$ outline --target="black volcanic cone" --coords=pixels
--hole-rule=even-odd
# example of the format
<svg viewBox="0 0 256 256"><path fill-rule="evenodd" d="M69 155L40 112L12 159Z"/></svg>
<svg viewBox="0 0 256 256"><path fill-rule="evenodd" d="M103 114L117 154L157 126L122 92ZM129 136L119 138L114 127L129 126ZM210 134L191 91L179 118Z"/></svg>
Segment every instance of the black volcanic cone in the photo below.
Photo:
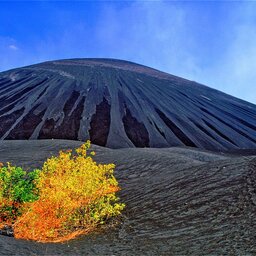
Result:
<svg viewBox="0 0 256 256"><path fill-rule="evenodd" d="M130 147L164 147L184 145L188 146L214 150L220 150L244 148L256 148L256 106L200 84L164 73L147 67L129 62L109 59L74 59L68 60L52 61L0 73L0 139L61 139L84 140L90 139L94 144L113 148Z"/></svg>

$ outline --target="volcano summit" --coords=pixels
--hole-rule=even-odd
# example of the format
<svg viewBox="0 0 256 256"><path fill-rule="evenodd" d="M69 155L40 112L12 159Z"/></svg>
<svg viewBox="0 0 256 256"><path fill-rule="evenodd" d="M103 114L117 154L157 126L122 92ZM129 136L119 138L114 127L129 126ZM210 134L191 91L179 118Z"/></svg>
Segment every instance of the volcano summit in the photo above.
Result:
<svg viewBox="0 0 256 256"><path fill-rule="evenodd" d="M72 59L68 60L51 61L7 71L0 73L0 139L59 139L82 140L90 139L93 144L114 148L131 147L154 147L187 146L220 151L229 149L256 148L256 106L200 84L130 62L111 59Z"/></svg>

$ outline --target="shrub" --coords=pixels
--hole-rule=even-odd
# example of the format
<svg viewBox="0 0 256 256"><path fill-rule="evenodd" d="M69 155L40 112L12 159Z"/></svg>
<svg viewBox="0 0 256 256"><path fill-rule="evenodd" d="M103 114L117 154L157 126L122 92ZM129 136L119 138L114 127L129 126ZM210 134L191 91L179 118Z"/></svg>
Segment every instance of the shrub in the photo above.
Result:
<svg viewBox="0 0 256 256"><path fill-rule="evenodd" d="M36 182L36 189L32 190L34 197L24 192L27 196L28 200L23 200L22 214L19 214L14 224L14 236L17 238L29 239L44 242L56 242L71 239L79 234L89 232L95 229L98 225L103 224L110 218L119 215L125 204L118 203L119 199L115 193L119 190L118 183L113 175L115 164L97 164L90 156L95 153L93 152L88 156L87 151L90 146L90 141L75 150L74 154L71 150L64 152L60 151L59 156L49 158L44 164L41 172L35 171L34 174ZM38 179L36 174L39 174ZM26 179L21 180L26 182Z"/></svg>
<svg viewBox="0 0 256 256"><path fill-rule="evenodd" d="M32 172L28 173L20 167L11 166L11 164L7 162L7 166L4 167L3 164L0 164L0 219L1 223L11 223L17 219L22 213L24 203L28 202L32 202L38 199L38 191L37 184L39 177L39 169Z"/></svg>

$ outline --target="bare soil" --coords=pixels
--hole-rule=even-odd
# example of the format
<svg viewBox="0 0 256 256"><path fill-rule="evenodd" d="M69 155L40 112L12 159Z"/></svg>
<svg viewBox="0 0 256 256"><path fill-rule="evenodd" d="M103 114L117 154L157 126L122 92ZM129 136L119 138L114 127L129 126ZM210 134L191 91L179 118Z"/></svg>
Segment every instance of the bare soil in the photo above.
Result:
<svg viewBox="0 0 256 256"><path fill-rule="evenodd" d="M127 205L120 223L117 227L104 229L97 233L80 237L68 242L57 244L42 244L34 242L21 240L5 236L0 236L0 255L159 255L256 255L256 156L254 151L222 153L215 153L185 147L158 149L151 148L109 149L97 146L92 146L96 153L95 160L104 163L114 162L116 166L115 174L122 189L119 193L121 200ZM44 160L52 155L56 155L60 149L74 148L80 146L82 142L62 140L32 140L28 141L0 141L0 162L8 161L28 169L40 168Z"/></svg>

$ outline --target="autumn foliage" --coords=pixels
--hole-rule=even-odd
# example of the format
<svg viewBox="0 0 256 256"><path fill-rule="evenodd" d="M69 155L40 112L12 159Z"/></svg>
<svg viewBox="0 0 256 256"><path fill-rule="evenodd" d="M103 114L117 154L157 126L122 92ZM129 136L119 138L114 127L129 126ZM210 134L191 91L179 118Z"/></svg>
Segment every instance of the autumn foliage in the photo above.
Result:
<svg viewBox="0 0 256 256"><path fill-rule="evenodd" d="M75 237L80 234L89 232L95 229L98 225L103 224L112 217L119 215L124 207L124 204L118 203L119 199L115 193L119 190L118 183L113 174L114 170L114 164L98 164L92 159L91 154L86 153L91 143L87 142L73 152L70 150L65 152L61 151L58 156L49 158L44 164L41 171L34 171L39 176L32 179L34 196L31 200L26 200L20 203L20 213L13 218L14 237L18 238L34 240L42 242L55 242L64 241ZM2 195L1 202L1 208L7 203ZM0 218L4 219L0 211ZM24 179L29 181L29 178ZM11 222L9 217L8 222Z"/></svg>

